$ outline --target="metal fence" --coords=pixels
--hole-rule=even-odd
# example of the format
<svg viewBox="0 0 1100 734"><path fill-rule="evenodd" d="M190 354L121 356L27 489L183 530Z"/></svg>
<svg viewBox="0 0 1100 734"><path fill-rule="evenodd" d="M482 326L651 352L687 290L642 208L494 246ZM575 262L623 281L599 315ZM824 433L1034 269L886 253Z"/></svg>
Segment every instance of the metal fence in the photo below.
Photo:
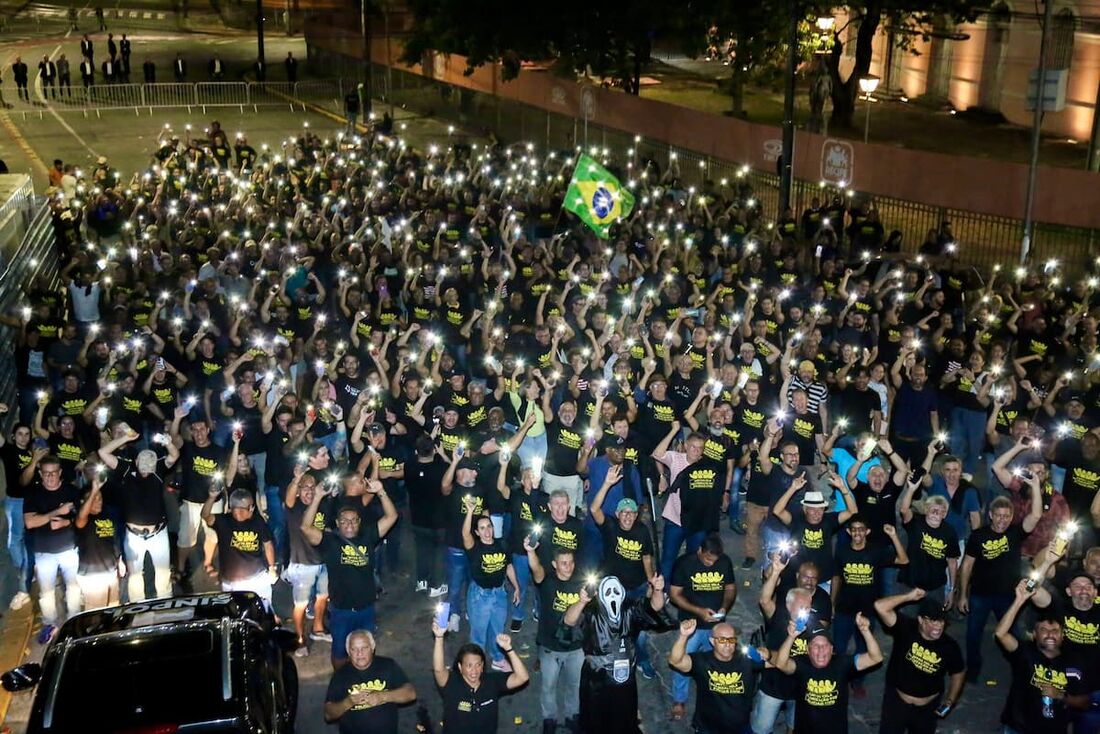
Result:
<svg viewBox="0 0 1100 734"><path fill-rule="evenodd" d="M683 179L690 185L739 178L748 182L768 218L778 216L778 176L773 172L747 168L741 163L721 160L687 149L676 149L659 140L644 140L636 144L633 131L615 129L510 100L456 86L395 68L373 65L369 68L376 94L414 112L448 121L465 128L493 132L504 142L532 141L551 149L571 149L576 146L607 148L623 156L634 147L639 158L652 158L665 169L672 155L678 158ZM1018 261L1023 222L1017 219L927 204L877 195L873 192L854 191L851 195L859 202L873 201L887 232L897 229L902 233L902 251L915 255L928 232L949 220L959 245L959 256L964 262L981 267ZM1080 273L1100 249L1100 230L1037 222L1031 249L1032 262L1056 257L1066 264L1068 272ZM818 181L794 180L791 200L796 216L809 206L814 197L831 197L835 189L823 190ZM319 59L328 73L359 79L364 70L360 61L324 55ZM387 74L392 80L392 88L387 88Z"/></svg>
<svg viewBox="0 0 1100 734"><path fill-rule="evenodd" d="M13 216L23 220L25 232L18 247L11 252L5 251L3 255L3 269L0 273L0 313L10 313L24 300L24 290L39 276L44 278L48 287L56 287L58 283L58 265L51 214L43 199L34 196L29 179L27 185L0 206L0 223ZM3 324L0 328L0 401L6 402L11 410L4 417L3 432L7 433L17 416L16 397L16 366L15 355L16 329Z"/></svg>
<svg viewBox="0 0 1100 734"><path fill-rule="evenodd" d="M294 82L223 82L124 84L97 84L86 87L77 86L55 90L48 87L42 90L43 96L31 103L18 102L7 112L25 118L45 115L48 109L59 112L77 112L87 116L108 111L131 110L136 114L166 108L198 109L236 107L242 112L250 108L255 112L262 106L282 106L304 110L308 103L342 110L344 95L355 86L342 79L323 79Z"/></svg>

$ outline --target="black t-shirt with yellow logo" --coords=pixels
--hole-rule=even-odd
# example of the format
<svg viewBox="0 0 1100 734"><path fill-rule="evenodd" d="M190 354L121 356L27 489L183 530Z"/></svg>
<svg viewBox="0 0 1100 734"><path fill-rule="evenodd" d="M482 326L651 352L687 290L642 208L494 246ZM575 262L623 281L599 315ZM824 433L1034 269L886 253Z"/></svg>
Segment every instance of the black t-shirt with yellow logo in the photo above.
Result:
<svg viewBox="0 0 1100 734"><path fill-rule="evenodd" d="M79 566L78 570L79 574L117 573L119 556L121 551L115 521L104 513L89 515L87 524L82 528L76 528L76 538L79 557Z"/></svg>
<svg viewBox="0 0 1100 734"><path fill-rule="evenodd" d="M874 619L873 603L881 594L881 570L892 563L896 554L892 544L878 545L867 543L863 549L857 550L846 543L839 543L835 555L835 575L841 578L841 584L837 593L835 613L839 614L854 615L861 612L869 618Z"/></svg>
<svg viewBox="0 0 1100 734"><path fill-rule="evenodd" d="M326 702L336 703L344 700L354 693L394 691L409 682L407 675L393 659L376 655L366 670L359 670L353 665L343 665L334 672L326 691ZM364 703L353 707L342 715L338 722L340 734L355 734L359 732L370 732L378 734L395 734L398 730L398 705L392 703L372 706Z"/></svg>
<svg viewBox="0 0 1100 734"><path fill-rule="evenodd" d="M784 573L787 578L793 579L797 570L796 565L812 560L817 566L820 580L830 580L834 574L833 540L839 528L837 514L826 511L820 523L814 524L808 523L801 509L796 507L792 512L792 521L789 526L791 540L798 544L794 563L789 564Z"/></svg>
<svg viewBox="0 0 1100 734"><path fill-rule="evenodd" d="M537 639L539 645L553 651L564 652L581 649L583 639L578 635L559 637L558 633L564 613L573 604L580 600L580 592L583 581L575 571L569 580L561 580L552 566L545 566L546 575L539 587L540 612Z"/></svg>
<svg viewBox="0 0 1100 734"><path fill-rule="evenodd" d="M579 569L583 557L584 537L583 522L579 519L570 515L562 524L555 523L548 511L542 523L543 531L537 551L541 564L549 570L556 550L560 548L573 551L576 564Z"/></svg>
<svg viewBox="0 0 1100 734"><path fill-rule="evenodd" d="M1070 709L1063 705L1052 705L1053 718L1043 717L1043 687L1048 685L1068 695L1087 693L1088 688L1082 677L1078 660L1071 654L1061 654L1051 659L1039 651L1033 642L1021 641L1016 650L1006 654L1012 670L1012 683L999 721L1016 731L1038 734L1061 734L1067 731L1070 720Z"/></svg>
<svg viewBox="0 0 1100 734"><path fill-rule="evenodd" d="M628 532L622 529L616 517L606 516L603 524L600 528L604 549L602 569L606 575L616 575L627 590L636 588L647 580L643 563L643 556L653 556L653 545L648 530L637 521Z"/></svg>
<svg viewBox="0 0 1100 734"><path fill-rule="evenodd" d="M697 553L693 552L680 557L673 568L671 585L680 588L688 602L706 609L717 610L722 607L726 585L737 585L732 560L723 553L712 566L708 566L701 561ZM697 619L697 626L701 629L711 629L717 622ZM681 612L681 618L690 618L687 614Z"/></svg>
<svg viewBox="0 0 1100 734"><path fill-rule="evenodd" d="M784 425L784 436L795 442L799 450L799 464L805 466L814 464L817 450L816 436L822 433L822 427L820 417L807 411L803 414L794 413L786 420L790 421Z"/></svg>
<svg viewBox="0 0 1100 734"><path fill-rule="evenodd" d="M681 525L687 535L701 531L709 532L718 530L722 496L725 488L726 464L703 459L688 466L680 472L669 491L679 493L681 504Z"/></svg>
<svg viewBox="0 0 1100 734"><path fill-rule="evenodd" d="M1073 462L1067 462L1066 471L1062 492L1074 516L1079 517L1089 517L1091 504L1100 486L1100 459L1086 460L1078 453L1078 457Z"/></svg>
<svg viewBox="0 0 1100 734"><path fill-rule="evenodd" d="M1100 605L1094 603L1090 609L1083 611L1077 610L1064 594L1058 593L1052 605L1056 618L1062 623L1063 641L1062 651L1078 655L1084 660L1094 660L1100 649Z"/></svg>
<svg viewBox="0 0 1100 734"><path fill-rule="evenodd" d="M580 427L575 423L567 427L562 425L560 421L555 421L546 426L547 440L547 453L544 467L545 472L559 476L573 476L577 475L576 466L580 448L583 444L585 429Z"/></svg>
<svg viewBox="0 0 1100 734"><path fill-rule="evenodd" d="M698 652L690 655L692 661L691 678L696 682L697 700L693 722L698 731L713 732L740 732L748 729L757 681L764 664L751 661L738 650L730 661L724 662L717 659L712 651Z"/></svg>
<svg viewBox="0 0 1100 734"><path fill-rule="evenodd" d="M914 697L921 698L941 694L944 690L946 677L961 672L965 667L961 650L957 642L945 633L935 640L926 640L920 634L917 619L898 613L894 626L885 628L894 637L893 650L887 666L886 677L887 683L902 692Z"/></svg>
<svg viewBox="0 0 1100 734"><path fill-rule="evenodd" d="M998 595L1011 596L1020 576L1020 561L1021 547L1025 534L1020 525L1010 525L1004 533L998 533L988 526L984 526L972 532L966 543L965 555L974 558L973 570L971 574L970 593L980 595Z"/></svg>
<svg viewBox="0 0 1100 734"><path fill-rule="evenodd" d="M379 540L377 525L372 522L362 524L357 535L349 539L327 530L318 546L329 576L330 602L334 608L345 610L360 610L374 604L377 596L372 559L372 553Z"/></svg>
<svg viewBox="0 0 1100 734"><path fill-rule="evenodd" d="M264 551L264 542L273 542L273 536L270 529L259 514L254 512L245 522L238 522L228 513L216 515L213 528L218 540L219 576L225 581L240 581L251 578L267 570L268 564Z"/></svg>
<svg viewBox="0 0 1100 734"><path fill-rule="evenodd" d="M814 666L806 656L794 659L795 671L791 678L795 679L797 692L794 734L809 734L813 732L828 732L832 734L848 734L848 681L857 673L853 656L845 654L834 654L828 664L821 668Z"/></svg>
<svg viewBox="0 0 1100 734"><path fill-rule="evenodd" d="M908 585L930 591L936 590L945 586L947 582L946 572L948 559L953 558L958 559L960 555L959 540L954 530L945 520L936 529L929 526L923 515L915 514L910 522L904 525L907 533L907 552L910 562L903 572L907 576L904 580Z"/></svg>
<svg viewBox="0 0 1100 734"><path fill-rule="evenodd" d="M509 555L501 544L497 541L487 544L476 538L474 548L465 550L473 583L484 589L494 589L503 587L506 577L506 570L510 562Z"/></svg>
<svg viewBox="0 0 1100 734"><path fill-rule="evenodd" d="M205 503L214 473L218 471L225 471L227 466L228 450L211 443L204 447L198 447L192 441L184 444L178 464L182 473L182 498L188 502Z"/></svg>

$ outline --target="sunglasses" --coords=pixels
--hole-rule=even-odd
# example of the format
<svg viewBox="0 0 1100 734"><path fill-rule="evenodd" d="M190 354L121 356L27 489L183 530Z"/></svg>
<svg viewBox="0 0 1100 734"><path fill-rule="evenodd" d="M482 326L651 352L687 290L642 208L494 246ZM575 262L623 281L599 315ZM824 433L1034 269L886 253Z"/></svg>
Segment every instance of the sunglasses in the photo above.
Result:
<svg viewBox="0 0 1100 734"><path fill-rule="evenodd" d="M725 644L736 644L738 638L734 637L713 637L711 638L714 643Z"/></svg>

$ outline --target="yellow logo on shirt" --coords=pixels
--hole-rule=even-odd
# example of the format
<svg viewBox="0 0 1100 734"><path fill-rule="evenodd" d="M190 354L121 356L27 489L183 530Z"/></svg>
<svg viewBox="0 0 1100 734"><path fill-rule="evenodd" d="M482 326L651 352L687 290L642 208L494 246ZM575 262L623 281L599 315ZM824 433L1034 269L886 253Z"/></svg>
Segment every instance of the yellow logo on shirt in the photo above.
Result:
<svg viewBox="0 0 1100 734"><path fill-rule="evenodd" d="M987 560L992 560L1009 551L1009 545L1007 536L1003 536L997 539L984 541L981 545L983 558Z"/></svg>
<svg viewBox="0 0 1100 734"><path fill-rule="evenodd" d="M873 579L874 569L872 564L864 563L846 563L843 569L844 579L846 584L857 585L869 585L873 583Z"/></svg>
<svg viewBox="0 0 1100 734"><path fill-rule="evenodd" d="M829 680L817 680L812 678L807 681L806 687L805 700L807 704L817 707L830 707L836 705L839 695L836 682Z"/></svg>
<svg viewBox="0 0 1100 734"><path fill-rule="evenodd" d="M690 577L691 584L693 591L721 591L724 587L725 583L723 573L716 571L701 571L694 574Z"/></svg>
<svg viewBox="0 0 1100 734"><path fill-rule="evenodd" d="M941 662L941 657L937 654L914 641L906 655L906 659L918 670L922 672L931 674L937 672Z"/></svg>
<svg viewBox="0 0 1100 734"><path fill-rule="evenodd" d="M217 471L218 465L215 460L200 456L193 457L192 467L194 472L202 476L211 476Z"/></svg>
<svg viewBox="0 0 1100 734"><path fill-rule="evenodd" d="M822 529L813 530L808 528L803 531L802 538L802 546L805 548L816 549L820 549L824 547L824 534Z"/></svg>
<svg viewBox="0 0 1100 734"><path fill-rule="evenodd" d="M713 489L715 485L715 480L717 475L716 471L709 469L698 469L693 471L689 472L688 480L688 485L690 489Z"/></svg>
<svg viewBox="0 0 1100 734"><path fill-rule="evenodd" d="M370 681L356 683L348 688L348 696L359 693L379 692L387 690L387 685L385 681L379 679L375 679ZM354 711L370 708L370 704L364 703L351 707Z"/></svg>
<svg viewBox="0 0 1100 734"><path fill-rule="evenodd" d="M1065 616L1064 632L1065 638L1076 644L1096 645L1100 639L1098 635L1100 628L1097 624L1083 622L1074 616Z"/></svg>
<svg viewBox="0 0 1100 734"><path fill-rule="evenodd" d="M571 606L580 600L580 594L565 592L559 590L555 592L555 596L552 607L555 612L563 613Z"/></svg>
<svg viewBox="0 0 1100 734"><path fill-rule="evenodd" d="M106 518L105 519L95 518L94 525L95 537L100 538L112 538L116 535L114 522L110 519Z"/></svg>
<svg viewBox="0 0 1100 734"><path fill-rule="evenodd" d="M1066 674L1062 671L1049 668L1041 664L1036 664L1033 668L1033 672L1030 683L1034 686L1041 689L1046 686L1051 686L1059 690L1065 690L1068 682Z"/></svg>
<svg viewBox="0 0 1100 734"><path fill-rule="evenodd" d="M922 532L920 546L921 550L931 557L942 561L946 556L946 541L940 539Z"/></svg>
<svg viewBox="0 0 1100 734"><path fill-rule="evenodd" d="M254 531L233 531L230 540L230 547L241 552L252 553L259 551L259 534Z"/></svg>
<svg viewBox="0 0 1100 734"><path fill-rule="evenodd" d="M615 550L616 554L628 561L641 561L642 542L621 537L616 537L616 546Z"/></svg>
<svg viewBox="0 0 1100 734"><path fill-rule="evenodd" d="M493 574L498 573L506 567L507 563L507 554L502 553L488 553L481 556L481 571L485 574Z"/></svg>
<svg viewBox="0 0 1100 734"><path fill-rule="evenodd" d="M343 565L357 567L364 567L368 565L370 552L366 546L356 546L346 543L341 545L341 551L340 564Z"/></svg>
<svg viewBox="0 0 1100 734"><path fill-rule="evenodd" d="M712 670L708 672L708 684L709 690L715 693L723 695L734 695L745 693L745 688L741 673L737 672L724 673Z"/></svg>
<svg viewBox="0 0 1100 734"><path fill-rule="evenodd" d="M560 527L555 527L551 541L552 545L572 550L577 550L577 534L572 531L566 530Z"/></svg>
<svg viewBox="0 0 1100 734"><path fill-rule="evenodd" d="M1082 488L1095 491L1100 485L1100 474L1088 470L1083 468L1078 467L1073 469L1073 475L1075 483Z"/></svg>

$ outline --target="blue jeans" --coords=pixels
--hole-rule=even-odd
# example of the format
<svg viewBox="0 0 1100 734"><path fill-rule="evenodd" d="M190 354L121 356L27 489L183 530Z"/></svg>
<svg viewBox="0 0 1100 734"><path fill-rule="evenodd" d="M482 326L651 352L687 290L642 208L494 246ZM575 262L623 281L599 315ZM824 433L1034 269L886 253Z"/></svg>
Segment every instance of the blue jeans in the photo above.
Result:
<svg viewBox="0 0 1100 734"><path fill-rule="evenodd" d="M511 604L511 619L523 621L526 615L525 609L528 592L531 585L531 575L528 557L525 553L521 554L517 553L512 555L512 563L519 588L520 599L518 605ZM537 605L538 595L531 595Z"/></svg>
<svg viewBox="0 0 1100 734"><path fill-rule="evenodd" d="M767 568L770 564L770 556L774 553L779 551L780 544L789 540L790 536L788 529L779 530L765 522L761 529L762 541L764 548L763 556L760 560L760 565L761 569Z"/></svg>
<svg viewBox="0 0 1100 734"><path fill-rule="evenodd" d="M740 490L744 471L741 467L735 467L731 486L730 503L728 510L728 516L731 529L740 521L741 503L745 496Z"/></svg>
<svg viewBox="0 0 1100 734"><path fill-rule="evenodd" d="M504 631L509 607L507 590L503 587L484 589L471 581L467 596L467 613L470 626L470 640L480 646L494 662L502 661L506 658L497 645L496 636Z"/></svg>
<svg viewBox="0 0 1100 734"><path fill-rule="evenodd" d="M681 526L666 520L663 529L661 547L660 571L667 584L671 578L674 564L679 555L679 549L684 540L685 534Z"/></svg>
<svg viewBox="0 0 1100 734"><path fill-rule="evenodd" d="M978 676L982 666L982 656L981 649L983 633L991 611L995 618L999 622L1013 602L1013 595L980 595L971 593L969 598L970 610L967 618L966 641L966 663L968 675Z"/></svg>
<svg viewBox="0 0 1100 734"><path fill-rule="evenodd" d="M448 590L448 600L450 604L452 614L460 614L461 607L465 600L463 594L465 587L470 580L469 565L465 552L460 548L447 547L447 560L446 567Z"/></svg>
<svg viewBox="0 0 1100 734"><path fill-rule="evenodd" d="M332 638L331 656L334 661L347 659L346 640L348 635L355 630L364 629L373 632L377 629L375 609L374 604L359 609L351 610L340 609L333 606L328 606L329 618L329 627Z"/></svg>
<svg viewBox="0 0 1100 734"><path fill-rule="evenodd" d="M528 469L532 464L532 459L537 457L544 463L547 451L547 436L545 432L538 436L526 436L518 448L516 452L520 459L523 467Z"/></svg>
<svg viewBox="0 0 1100 734"><path fill-rule="evenodd" d="M636 649L636 664L640 666L645 665L652 666L650 652L648 646L648 632L642 631L638 635L635 645ZM634 600L643 600L639 603L646 603L644 600L649 587L648 582L641 584L633 589L627 591L627 598Z"/></svg>
<svg viewBox="0 0 1100 734"><path fill-rule="evenodd" d="M26 537L23 513L24 499L7 497L5 501L5 513L8 525L7 544L6 546L10 555L12 564L17 571L17 590L26 592L30 591L29 562L26 544Z"/></svg>
<svg viewBox="0 0 1100 734"><path fill-rule="evenodd" d="M751 723L752 731L758 734L770 734L781 711L786 705L785 723L789 731L794 729L795 701L774 698L760 690L757 690L752 710Z"/></svg>
<svg viewBox="0 0 1100 734"><path fill-rule="evenodd" d="M951 410L951 427L950 446L952 453L962 461L963 471L972 474L976 471L978 462L985 445L985 426L987 417L984 411L977 411L956 407Z"/></svg>
<svg viewBox="0 0 1100 734"><path fill-rule="evenodd" d="M673 669L672 676L671 696L673 703L687 704L691 678ZM689 654L696 652L713 650L713 646L710 639L711 629L697 629L687 641L685 653Z"/></svg>
<svg viewBox="0 0 1100 734"><path fill-rule="evenodd" d="M288 545L288 533L286 525L286 513L283 501L283 491L278 485L268 485L263 488L267 504L268 524L274 537L275 553L277 562L283 563L287 557Z"/></svg>

